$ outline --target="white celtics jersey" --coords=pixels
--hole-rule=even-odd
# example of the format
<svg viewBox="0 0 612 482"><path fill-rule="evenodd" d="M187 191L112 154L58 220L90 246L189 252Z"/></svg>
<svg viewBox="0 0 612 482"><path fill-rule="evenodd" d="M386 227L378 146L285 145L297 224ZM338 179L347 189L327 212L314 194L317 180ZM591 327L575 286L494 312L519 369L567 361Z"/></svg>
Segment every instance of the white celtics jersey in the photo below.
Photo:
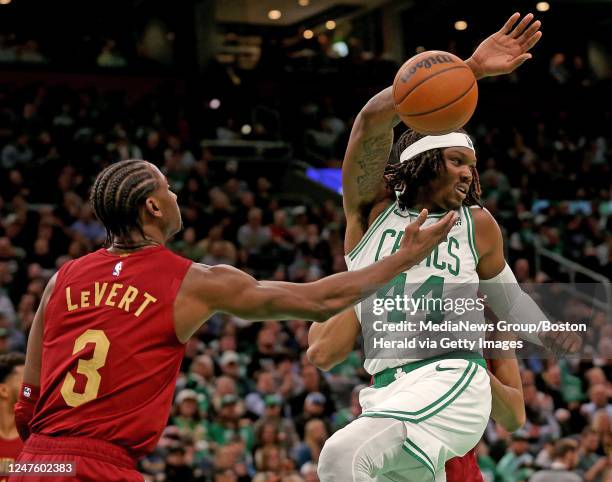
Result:
<svg viewBox="0 0 612 482"><path fill-rule="evenodd" d="M375 326L390 326L385 324L406 322L406 314L398 311L372 315L373 299L402 297L416 298L439 299L453 296L453 290L461 289L461 296L477 298L479 280L476 270L478 258L475 242L475 231L470 207L463 206L456 211L457 219L446 240L439 244L433 252L416 266L401 274L374 295L355 306L356 313L361 323L365 346L369 347L373 342L376 334L371 328L376 320ZM378 216L355 247L345 258L349 270L355 270L368 266L399 249L405 227L416 219L419 213L411 210L401 210L395 201ZM375 374L387 368L397 367L430 356L423 351L397 350L381 358L369 358L366 350L366 359L363 367L371 374ZM439 310L435 322L450 321L460 321L455 311ZM444 214L430 214L423 226L424 228L438 221ZM402 335L403 340L425 336L425 330L420 333L408 332ZM470 321L484 322L483 312L470 313ZM423 310L429 319L436 318L431 311ZM456 348L449 348L446 352L456 351ZM404 352L406 357L397 356L393 357ZM469 351L482 351L475 349Z"/></svg>

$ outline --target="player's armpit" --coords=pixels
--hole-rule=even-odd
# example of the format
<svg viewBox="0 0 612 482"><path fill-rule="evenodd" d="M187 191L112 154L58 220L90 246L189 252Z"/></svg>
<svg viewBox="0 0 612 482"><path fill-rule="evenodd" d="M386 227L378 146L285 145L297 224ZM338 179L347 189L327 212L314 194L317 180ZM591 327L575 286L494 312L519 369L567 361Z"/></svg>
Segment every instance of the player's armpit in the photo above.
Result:
<svg viewBox="0 0 612 482"><path fill-rule="evenodd" d="M309 347L307 351L307 355L310 362L318 368L326 371L330 370L335 366L345 360L348 355L353 349L360 331L360 325L353 307L351 307L329 319L324 323L319 323L311 325L308 336Z"/></svg>

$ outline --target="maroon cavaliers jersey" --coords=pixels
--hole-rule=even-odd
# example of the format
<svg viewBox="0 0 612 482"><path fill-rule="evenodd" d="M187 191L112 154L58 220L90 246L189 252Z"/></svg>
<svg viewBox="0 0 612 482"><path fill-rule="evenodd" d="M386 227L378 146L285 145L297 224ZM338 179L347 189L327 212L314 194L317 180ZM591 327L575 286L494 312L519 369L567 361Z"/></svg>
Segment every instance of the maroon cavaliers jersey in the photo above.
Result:
<svg viewBox="0 0 612 482"><path fill-rule="evenodd" d="M154 448L167 421L176 379L185 348L176 337L173 316L174 300L191 262L174 254L163 246L140 250L128 255L114 255L104 249L67 263L59 270L55 286L44 313L44 326L40 396L31 424L32 432L45 435L85 437L99 439L124 447L135 457L142 456Z"/></svg>
<svg viewBox="0 0 612 482"><path fill-rule="evenodd" d="M475 451L475 449L472 449L462 457L456 457L448 460L445 466L446 478L447 482L483 482L484 480L477 462Z"/></svg>
<svg viewBox="0 0 612 482"><path fill-rule="evenodd" d="M15 462L19 455L23 447L23 443L18 435L15 439L7 439L0 437L0 473L9 473L10 468L9 465ZM0 475L0 482L5 482L9 479Z"/></svg>

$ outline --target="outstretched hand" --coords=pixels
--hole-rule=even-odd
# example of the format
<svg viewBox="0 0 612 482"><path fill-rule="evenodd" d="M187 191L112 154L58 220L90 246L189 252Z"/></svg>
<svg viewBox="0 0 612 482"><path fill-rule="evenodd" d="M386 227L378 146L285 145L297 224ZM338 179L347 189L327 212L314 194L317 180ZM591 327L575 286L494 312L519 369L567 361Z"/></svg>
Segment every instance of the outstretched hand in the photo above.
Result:
<svg viewBox="0 0 612 482"><path fill-rule="evenodd" d="M542 342L542 344L556 356L564 356L570 354L575 354L582 348L582 339L578 334L570 331L546 331L538 335L538 337Z"/></svg>
<svg viewBox="0 0 612 482"><path fill-rule="evenodd" d="M501 29L484 40L476 49L472 55L466 62L473 70L477 78L511 73L523 63L533 56L527 52L542 38L541 24L539 20L532 23L534 16L530 12L519 22L521 15L517 12L510 17Z"/></svg>

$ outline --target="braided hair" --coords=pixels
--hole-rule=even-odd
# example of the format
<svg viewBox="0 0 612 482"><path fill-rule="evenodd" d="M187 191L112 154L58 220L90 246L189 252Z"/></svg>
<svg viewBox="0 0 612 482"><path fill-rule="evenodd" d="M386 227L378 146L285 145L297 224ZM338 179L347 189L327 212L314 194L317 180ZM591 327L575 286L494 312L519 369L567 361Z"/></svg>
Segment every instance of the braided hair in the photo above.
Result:
<svg viewBox="0 0 612 482"><path fill-rule="evenodd" d="M438 148L426 151L404 162L399 161L401 153L410 145L426 136L407 129L398 139L394 146L391 154L390 163L386 166L384 176L388 190L398 192L398 204L401 209L405 209L414 205L419 188L427 185L436 178L446 169L446 165L442 149ZM471 166L472 176L472 182L463 203L467 205L477 205L483 207L480 198L481 190L477 168ZM456 131L466 134L464 129Z"/></svg>
<svg viewBox="0 0 612 482"><path fill-rule="evenodd" d="M90 199L92 209L96 216L103 224L106 230L106 245L110 246L115 239L115 246L127 249L134 249L150 243L143 242L139 244L132 241L131 236L134 231L138 232L146 239L139 213L140 208L147 197L159 187L159 182L148 162L143 160L126 160L111 165L104 169L97 177L91 190Z"/></svg>

